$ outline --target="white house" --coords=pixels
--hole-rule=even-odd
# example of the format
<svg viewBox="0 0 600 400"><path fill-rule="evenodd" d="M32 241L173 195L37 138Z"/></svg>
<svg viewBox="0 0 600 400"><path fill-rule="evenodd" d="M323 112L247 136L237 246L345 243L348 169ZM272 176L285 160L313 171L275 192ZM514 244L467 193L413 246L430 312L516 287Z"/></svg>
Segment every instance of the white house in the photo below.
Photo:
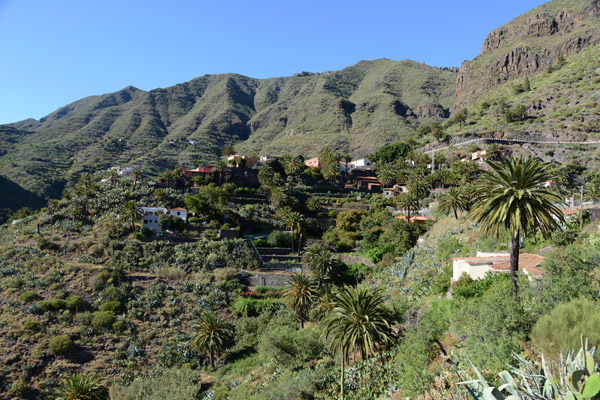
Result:
<svg viewBox="0 0 600 400"><path fill-rule="evenodd" d="M494 253L478 252L476 257L467 257L453 258L453 275L451 281L453 283L459 280L462 275L466 274L474 280L484 278L487 272L496 273L508 273L510 270L510 255L504 252ZM519 270L525 273L530 278L541 275L542 271L539 267L545 257L535 254L522 253L519 258Z"/></svg>
<svg viewBox="0 0 600 400"><path fill-rule="evenodd" d="M163 207L141 207L142 212L143 216L142 224L142 228L146 228L154 230L154 232L162 232L162 227L160 226L159 219L160 215L165 214L169 214L175 217L182 219L184 222L187 221L187 211L182 208L167 209Z"/></svg>
<svg viewBox="0 0 600 400"><path fill-rule="evenodd" d="M363 169L371 169L373 165L371 161L366 158L360 158L362 159L358 159L351 162L352 168L365 170Z"/></svg>

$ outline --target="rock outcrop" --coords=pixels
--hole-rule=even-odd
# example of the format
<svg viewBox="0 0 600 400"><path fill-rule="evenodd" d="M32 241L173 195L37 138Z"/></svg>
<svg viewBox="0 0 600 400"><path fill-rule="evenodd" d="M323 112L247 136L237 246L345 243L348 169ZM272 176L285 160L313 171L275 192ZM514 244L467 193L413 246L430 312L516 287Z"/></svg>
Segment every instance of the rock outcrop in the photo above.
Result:
<svg viewBox="0 0 600 400"><path fill-rule="evenodd" d="M457 80L454 110L458 110L466 105L479 94L508 80L540 73L556 63L561 56L566 57L578 52L585 47L600 43L600 0L554 0L528 12L491 32L485 39L479 57L462 63Z"/></svg>

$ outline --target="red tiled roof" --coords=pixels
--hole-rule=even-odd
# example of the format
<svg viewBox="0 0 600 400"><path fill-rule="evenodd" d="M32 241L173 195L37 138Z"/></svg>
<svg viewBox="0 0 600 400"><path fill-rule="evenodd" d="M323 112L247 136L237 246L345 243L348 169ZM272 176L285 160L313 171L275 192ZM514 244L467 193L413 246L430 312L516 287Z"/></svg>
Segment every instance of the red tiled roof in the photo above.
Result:
<svg viewBox="0 0 600 400"><path fill-rule="evenodd" d="M536 254L523 253L519 257L519 269L526 269L531 274L535 274L534 271L537 271L539 275L543 272L537 268L543 263L544 257ZM501 271L506 271L510 270L510 261L492 265L493 269Z"/></svg>
<svg viewBox="0 0 600 400"><path fill-rule="evenodd" d="M577 209L563 209L562 212L564 216L567 216L576 214L581 210Z"/></svg>
<svg viewBox="0 0 600 400"><path fill-rule="evenodd" d="M429 221L434 221L435 219L434 217L420 216L411 216L410 219L411 222L415 222L416 221L420 222ZM396 218L404 220L407 220L407 216L396 216Z"/></svg>
<svg viewBox="0 0 600 400"><path fill-rule="evenodd" d="M177 208L173 208L169 210L171 211L186 211L186 209L179 207Z"/></svg>

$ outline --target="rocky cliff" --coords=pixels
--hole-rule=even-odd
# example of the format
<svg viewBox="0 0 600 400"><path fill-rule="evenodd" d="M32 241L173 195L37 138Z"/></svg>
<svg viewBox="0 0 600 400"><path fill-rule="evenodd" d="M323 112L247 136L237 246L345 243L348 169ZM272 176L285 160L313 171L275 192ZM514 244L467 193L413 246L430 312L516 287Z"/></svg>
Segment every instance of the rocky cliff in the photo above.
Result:
<svg viewBox="0 0 600 400"><path fill-rule="evenodd" d="M567 57L580 51L585 47L600 43L600 0L555 0L544 4L522 15L491 32L484 41L480 55L473 60L463 62L458 74L454 110L462 108L479 95L489 89L511 79L537 74L556 64L561 57Z"/></svg>

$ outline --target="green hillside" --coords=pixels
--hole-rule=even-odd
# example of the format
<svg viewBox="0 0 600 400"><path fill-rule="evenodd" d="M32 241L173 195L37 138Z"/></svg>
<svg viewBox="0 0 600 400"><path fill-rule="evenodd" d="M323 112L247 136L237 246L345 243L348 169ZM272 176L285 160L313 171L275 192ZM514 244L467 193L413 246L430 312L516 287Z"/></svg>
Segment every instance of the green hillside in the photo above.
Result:
<svg viewBox="0 0 600 400"><path fill-rule="evenodd" d="M480 55L472 60L463 62L457 80L456 97L454 110L458 110L485 93L489 89L512 79L538 74L557 62L561 56L566 57L575 54L586 47L600 43L600 0L554 0L533 9L491 32L484 41Z"/></svg>
<svg viewBox="0 0 600 400"><path fill-rule="evenodd" d="M66 183L71 182L82 172L91 172L133 162L151 174L177 166L196 167L200 161L215 162L226 144L239 144L240 151L276 155L291 153L314 155L326 145L358 155L369 153L379 145L404 139L413 134L420 123L447 117L453 100L455 72L445 71L412 61L380 60L361 62L344 70L315 74L304 73L291 77L260 80L234 74L209 75L167 88L144 91L131 87L109 94L87 97L59 109L38 121L31 119L0 128L2 139L0 151L1 175L43 198L58 197Z"/></svg>
<svg viewBox="0 0 600 400"><path fill-rule="evenodd" d="M594 138L600 138L600 54L600 44L587 48L555 64L551 69L536 75L507 82L487 91L469 105L468 121L469 125L454 124L447 132L454 136L473 135L489 137L523 138L527 137L555 141L579 141ZM522 106L523 115L511 118L510 113Z"/></svg>

